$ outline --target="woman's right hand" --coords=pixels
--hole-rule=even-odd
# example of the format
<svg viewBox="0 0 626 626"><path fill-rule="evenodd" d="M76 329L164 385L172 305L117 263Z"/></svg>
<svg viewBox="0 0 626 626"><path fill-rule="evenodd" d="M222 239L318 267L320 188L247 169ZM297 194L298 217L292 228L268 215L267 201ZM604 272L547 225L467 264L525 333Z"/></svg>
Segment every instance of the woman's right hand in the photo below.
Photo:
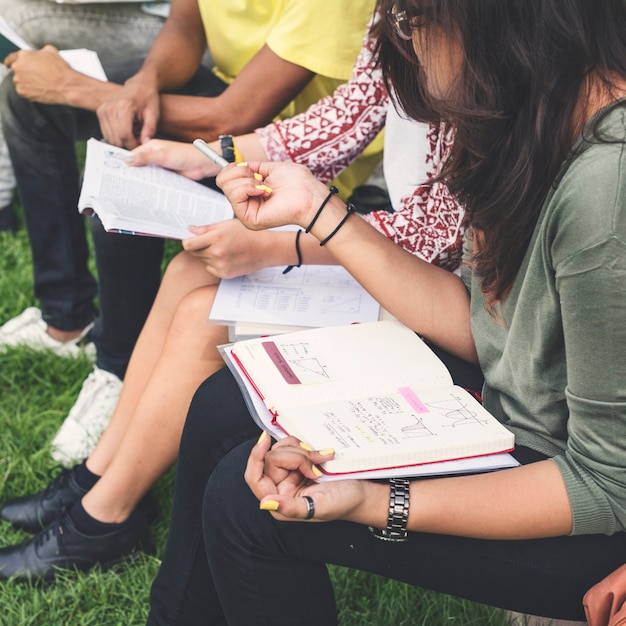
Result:
<svg viewBox="0 0 626 626"><path fill-rule="evenodd" d="M291 224L307 227L317 209L328 195L328 187L316 179L305 166L289 162L252 162L226 166L218 175L217 182L229 200L236 215L246 227L252 230L259 230Z"/></svg>
<svg viewBox="0 0 626 626"><path fill-rule="evenodd" d="M188 178L196 180L215 175L219 172L219 167L213 163L198 151L191 143L156 139L151 139L133 150L131 157L127 161L130 165L139 166L154 164L175 171Z"/></svg>

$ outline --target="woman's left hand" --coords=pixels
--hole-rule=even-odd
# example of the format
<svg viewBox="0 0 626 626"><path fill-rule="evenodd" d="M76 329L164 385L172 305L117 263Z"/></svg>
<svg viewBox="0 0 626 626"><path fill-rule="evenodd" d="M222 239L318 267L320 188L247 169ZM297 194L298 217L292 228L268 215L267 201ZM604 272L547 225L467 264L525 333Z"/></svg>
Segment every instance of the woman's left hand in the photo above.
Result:
<svg viewBox="0 0 626 626"><path fill-rule="evenodd" d="M260 508L267 510L277 519L287 521L304 521L307 517L308 507L304 496L308 496L313 500L315 511L312 521L349 520L368 523L364 516L366 498L373 484L366 480L341 480L321 483L315 482L321 473L313 469L314 465L331 459L333 454L325 455L309 450L292 437L281 440L270 449L271 441L270 436L263 435L250 454L245 474L245 480L260 502Z"/></svg>

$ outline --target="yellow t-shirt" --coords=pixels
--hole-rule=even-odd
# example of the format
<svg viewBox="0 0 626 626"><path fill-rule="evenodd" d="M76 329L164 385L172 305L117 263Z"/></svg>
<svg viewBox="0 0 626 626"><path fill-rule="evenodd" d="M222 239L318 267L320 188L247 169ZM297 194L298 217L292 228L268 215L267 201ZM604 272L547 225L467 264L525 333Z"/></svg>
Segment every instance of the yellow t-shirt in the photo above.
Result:
<svg viewBox="0 0 626 626"><path fill-rule="evenodd" d="M280 58L308 69L316 74L300 94L280 113L279 118L290 117L305 110L321 98L332 93L338 85L348 80L361 47L364 33L375 7L375 0L198 0L208 44L216 74L227 82L231 82L259 50L266 44ZM382 136L378 136L355 163L335 180L344 199L353 187L364 182L382 156Z"/></svg>

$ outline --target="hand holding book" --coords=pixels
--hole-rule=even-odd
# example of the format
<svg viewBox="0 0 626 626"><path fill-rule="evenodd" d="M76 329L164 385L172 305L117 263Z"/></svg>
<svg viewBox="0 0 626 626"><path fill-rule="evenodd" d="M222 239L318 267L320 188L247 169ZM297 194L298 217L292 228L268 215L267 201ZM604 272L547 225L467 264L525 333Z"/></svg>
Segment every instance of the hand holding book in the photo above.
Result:
<svg viewBox="0 0 626 626"><path fill-rule="evenodd" d="M384 519L376 520L372 519L372 507L368 506L369 496L384 492L386 487L381 484L368 481L354 480L345 480L319 483L316 479L318 475L314 462L322 462L323 458L319 453L306 451L290 438L277 443L270 449L271 438L262 435L250 454L247 465L246 480L251 489L260 502L260 508L271 512L277 520L301 520L327 521L340 519L358 521L365 523L378 523L384 527ZM313 503L307 504L306 498Z"/></svg>
<svg viewBox="0 0 626 626"><path fill-rule="evenodd" d="M293 435L313 449L335 448L335 457L321 466L325 473L338 475L423 465L500 453L513 449L513 435L490 414L465 390L454 385L444 365L415 333L394 320L309 330L272 337L236 342L224 356L242 383L260 424L276 436ZM266 413L254 407L254 395L260 398L267 409Z"/></svg>

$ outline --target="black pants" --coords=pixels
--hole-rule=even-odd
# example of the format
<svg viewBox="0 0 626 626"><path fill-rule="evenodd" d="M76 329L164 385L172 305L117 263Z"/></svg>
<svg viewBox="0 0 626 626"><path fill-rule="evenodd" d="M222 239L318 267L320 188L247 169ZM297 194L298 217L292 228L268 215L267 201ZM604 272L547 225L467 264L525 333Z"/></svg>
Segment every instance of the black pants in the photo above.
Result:
<svg viewBox="0 0 626 626"><path fill-rule="evenodd" d="M587 589L625 561L626 549L623 532L612 536L594 535L523 541L490 541L412 532L408 542L396 544L376 540L364 526L345 522L310 524L277 522L266 512L259 510L257 501L242 478L249 451L259 435L229 370L223 369L204 382L193 399L181 443L170 535L162 564L151 591L150 625L290 625L326 626L337 623L333 594L325 564L333 563L398 579L407 583L502 608L561 619L583 619L582 597ZM519 450L523 462L542 458L528 450Z"/></svg>

